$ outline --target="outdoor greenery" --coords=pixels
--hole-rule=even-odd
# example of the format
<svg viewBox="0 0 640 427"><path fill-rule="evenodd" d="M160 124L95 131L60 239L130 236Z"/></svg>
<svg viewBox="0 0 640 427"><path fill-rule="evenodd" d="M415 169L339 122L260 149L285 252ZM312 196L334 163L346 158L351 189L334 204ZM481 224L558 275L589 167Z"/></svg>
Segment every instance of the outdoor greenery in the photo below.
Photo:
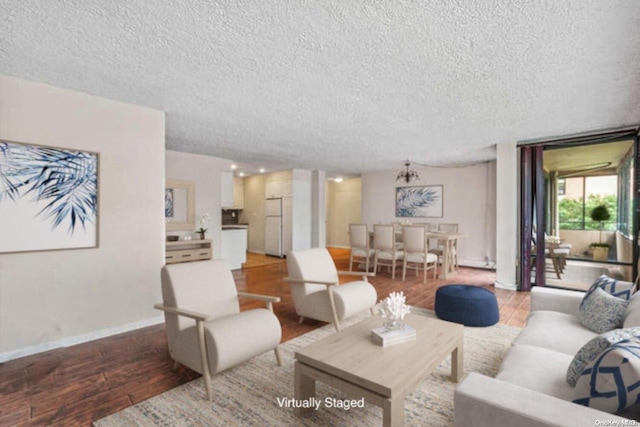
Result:
<svg viewBox="0 0 640 427"><path fill-rule="evenodd" d="M617 221L617 195L607 195L605 196L593 194L589 195L583 207L583 198L573 199L564 198L559 203L559 213L560 229L587 230L600 230L600 222L596 221L592 221L589 217L592 210L600 205L605 205L611 215L608 221L603 223L603 230L615 230Z"/></svg>

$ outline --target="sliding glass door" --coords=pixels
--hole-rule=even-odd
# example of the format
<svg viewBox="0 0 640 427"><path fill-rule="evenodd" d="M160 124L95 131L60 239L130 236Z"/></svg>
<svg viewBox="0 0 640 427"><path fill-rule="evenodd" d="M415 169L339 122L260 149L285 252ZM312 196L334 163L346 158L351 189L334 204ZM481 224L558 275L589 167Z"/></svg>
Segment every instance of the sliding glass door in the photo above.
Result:
<svg viewBox="0 0 640 427"><path fill-rule="evenodd" d="M532 285L565 287L572 289L583 289L602 273L624 280L634 280L637 275L638 245L638 222L637 203L640 180L637 172L639 151L638 128L520 145L521 187L519 289L527 292Z"/></svg>

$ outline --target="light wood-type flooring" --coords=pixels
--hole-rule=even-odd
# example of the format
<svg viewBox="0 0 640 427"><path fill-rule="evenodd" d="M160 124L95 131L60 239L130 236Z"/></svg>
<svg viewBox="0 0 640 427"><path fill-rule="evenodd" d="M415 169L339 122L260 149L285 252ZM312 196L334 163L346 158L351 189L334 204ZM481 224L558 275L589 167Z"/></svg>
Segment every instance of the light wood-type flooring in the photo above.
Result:
<svg viewBox="0 0 640 427"><path fill-rule="evenodd" d="M186 368L172 369L173 363L168 354L163 324L142 329L66 348L54 350L0 364L0 426L31 425L89 425L94 421L187 382L200 376ZM436 288L449 283L465 283L484 287L495 292L500 307L501 323L522 327L529 312L529 294L493 288L495 272L479 269L461 268L456 276L449 280L429 279L425 286L421 278L409 273L406 282L391 279L390 273L384 270L369 280L377 289L379 300L394 291L404 291L408 304L433 310ZM251 256L255 266L234 272L238 290L280 296L283 301L273 306L282 326L284 342L323 325L323 323L309 320L300 325L293 309L289 285L281 280L287 275L285 261L267 259L264 264L255 256ZM348 269L348 250L332 249L332 254L339 270ZM242 309L261 306L258 302L242 302Z"/></svg>

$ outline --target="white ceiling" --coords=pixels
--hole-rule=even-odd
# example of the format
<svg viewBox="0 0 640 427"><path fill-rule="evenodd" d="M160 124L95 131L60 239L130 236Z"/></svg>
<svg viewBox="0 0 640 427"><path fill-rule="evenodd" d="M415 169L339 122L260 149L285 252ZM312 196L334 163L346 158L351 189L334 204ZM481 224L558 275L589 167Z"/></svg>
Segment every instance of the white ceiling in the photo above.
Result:
<svg viewBox="0 0 640 427"><path fill-rule="evenodd" d="M0 2L0 73L68 88L166 111L167 149L213 155L272 169L295 167L346 173L399 169L405 158L429 164L470 162L495 158L495 143L499 143L636 124L640 121L640 1L561 0L555 1L504 0L435 2L410 0L381 1L267 0L252 2L205 1L95 0L53 1L5 0Z"/></svg>

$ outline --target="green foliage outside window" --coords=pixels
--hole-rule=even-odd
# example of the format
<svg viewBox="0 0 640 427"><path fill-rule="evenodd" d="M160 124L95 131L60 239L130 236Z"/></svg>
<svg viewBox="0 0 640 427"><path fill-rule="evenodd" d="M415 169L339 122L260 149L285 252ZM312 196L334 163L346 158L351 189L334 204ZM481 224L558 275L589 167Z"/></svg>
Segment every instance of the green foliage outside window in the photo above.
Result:
<svg viewBox="0 0 640 427"><path fill-rule="evenodd" d="M559 215L560 229L575 230L600 230L600 222L592 221L589 216L591 211L597 206L602 204L606 205L611 215L610 219L604 223L603 230L615 230L617 221L617 195L607 195L605 196L594 194L588 196L585 206L583 206L583 198L573 199L564 198L559 203Z"/></svg>

